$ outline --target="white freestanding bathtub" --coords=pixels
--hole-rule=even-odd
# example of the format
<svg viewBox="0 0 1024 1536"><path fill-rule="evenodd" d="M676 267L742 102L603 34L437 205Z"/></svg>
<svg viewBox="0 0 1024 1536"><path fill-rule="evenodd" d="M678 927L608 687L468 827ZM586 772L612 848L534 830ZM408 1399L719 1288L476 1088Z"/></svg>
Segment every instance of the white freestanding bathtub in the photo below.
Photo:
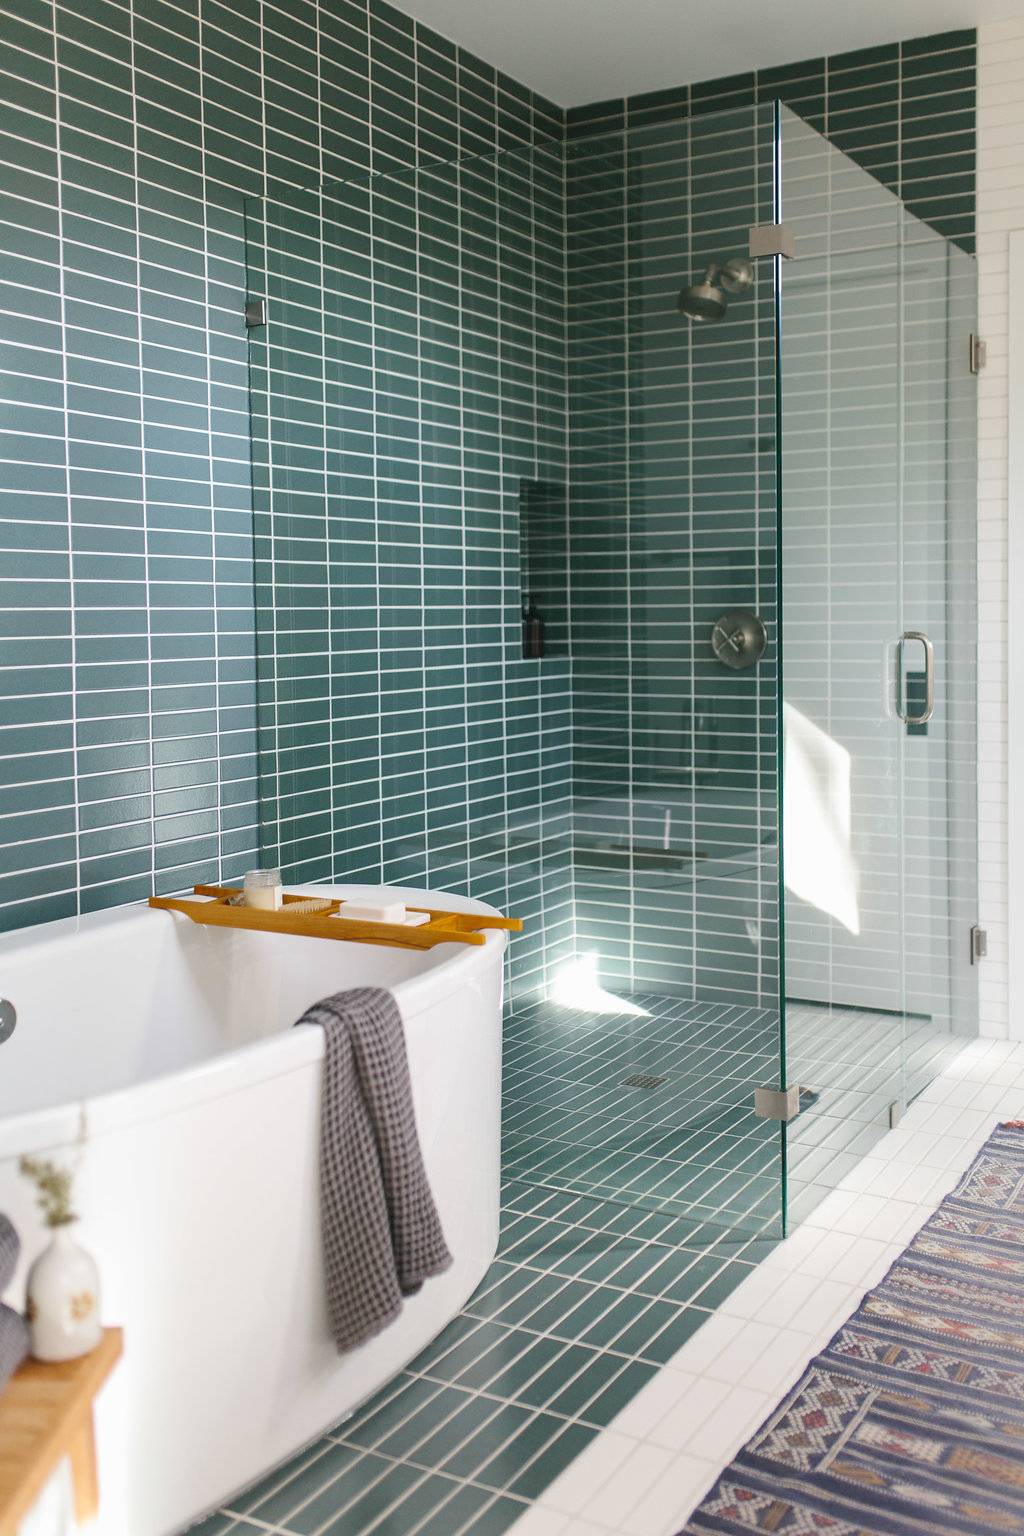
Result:
<svg viewBox="0 0 1024 1536"><path fill-rule="evenodd" d="M17 1158L26 1151L80 1163L74 1187L80 1238L101 1267L104 1320L125 1329L125 1356L98 1400L102 1536L167 1536L349 1413L436 1335L472 1292L495 1253L498 1227L501 977L506 934L492 929L484 946L446 944L425 952L198 926L171 912L131 908L11 933L0 939L0 993L18 1008L18 1026L0 1049L0 1210L12 1216L24 1243L19 1273L3 1299L23 1305L25 1268L45 1239ZM290 1027L311 1001L357 984L392 988L405 1023L417 1119L427 1169L454 1261L449 1272L428 1281L383 1334L339 1358L327 1332L319 1237L317 1155L323 1031ZM400 891L412 904L492 911L464 898Z"/></svg>

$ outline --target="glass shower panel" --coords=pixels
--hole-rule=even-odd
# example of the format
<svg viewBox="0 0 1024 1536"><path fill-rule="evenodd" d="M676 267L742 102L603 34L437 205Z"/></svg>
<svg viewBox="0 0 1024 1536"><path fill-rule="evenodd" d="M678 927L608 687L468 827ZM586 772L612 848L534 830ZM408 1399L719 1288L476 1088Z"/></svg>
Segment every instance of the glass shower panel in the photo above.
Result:
<svg viewBox="0 0 1024 1536"><path fill-rule="evenodd" d="M782 565L786 1038L790 1081L800 1083L802 1114L787 1128L790 1219L798 1221L898 1117L908 1100L936 1074L956 1037L975 1029L964 909L971 902L975 864L964 767L973 763L972 500L967 491L970 421L966 256L906 210L897 197L783 108L782 216L796 238L796 257L784 265L782 339Z"/></svg>
<svg viewBox="0 0 1024 1536"><path fill-rule="evenodd" d="M754 1088L779 1081L775 598L777 570L775 264L761 263L719 323L703 327L678 312L679 292L747 251L750 226L773 222L778 158L771 104L337 184L249 208L250 295L267 305L251 344L263 847L290 879L391 883L469 892L526 919L512 946L505 1051L505 1174L512 1179L702 1222L777 1232L782 1223L781 1130L753 1113ZM739 613L764 623L769 645L756 666L737 670L716 657L710 637L721 619L727 643Z"/></svg>
<svg viewBox="0 0 1024 1536"><path fill-rule="evenodd" d="M260 842L264 863L281 865L292 879L322 880L330 877L333 811L328 691L330 634L324 487L326 472L321 231L317 198L305 194L282 220L269 205L251 203L247 209L248 286L254 304L274 305L275 327L251 329L249 355L254 529Z"/></svg>
<svg viewBox="0 0 1024 1536"><path fill-rule="evenodd" d="M678 313L679 292L730 258L746 258L750 227L773 221L775 112L768 106L659 123L568 143L566 171L568 231L571 609L574 747L574 856L578 965L599 983L600 1006L576 1013L572 1048L590 1064L585 1141L592 1151L554 1173L580 1191L729 1225L776 1228L781 1220L780 1129L753 1114L754 1089L778 1078L775 724L775 649L752 668L731 669L711 649L712 630L725 615L754 614L773 632L776 567L775 403L775 305L771 262L756 268L752 290L731 295L724 319L705 326ZM565 990L558 1030L571 1024L572 994Z"/></svg>

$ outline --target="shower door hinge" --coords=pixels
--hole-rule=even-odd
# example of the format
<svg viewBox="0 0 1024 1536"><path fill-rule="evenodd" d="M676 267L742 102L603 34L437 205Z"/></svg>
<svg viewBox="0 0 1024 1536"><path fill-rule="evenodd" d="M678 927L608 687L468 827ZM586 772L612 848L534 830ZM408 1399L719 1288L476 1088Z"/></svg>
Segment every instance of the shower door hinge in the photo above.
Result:
<svg viewBox="0 0 1024 1536"><path fill-rule="evenodd" d="M266 323L266 306L264 298L260 298L247 301L244 312L245 324L248 329L259 327Z"/></svg>
<svg viewBox="0 0 1024 1536"><path fill-rule="evenodd" d="M785 1089L781 1089L765 1086L755 1088L754 1101L755 1113L762 1118L784 1122L788 1122L796 1118L800 1111L800 1090L798 1085L794 1084Z"/></svg>
<svg viewBox="0 0 1024 1536"><path fill-rule="evenodd" d="M975 924L970 931L970 961L973 966L979 960L987 957L987 931Z"/></svg>
<svg viewBox="0 0 1024 1536"><path fill-rule="evenodd" d="M748 254L753 259L778 255L787 258L794 258L796 253L795 239L790 228L784 224L768 224L750 227Z"/></svg>
<svg viewBox="0 0 1024 1536"><path fill-rule="evenodd" d="M987 358L987 349L985 341L978 336L972 333L969 338L969 369L972 374L978 374L982 368L986 366Z"/></svg>

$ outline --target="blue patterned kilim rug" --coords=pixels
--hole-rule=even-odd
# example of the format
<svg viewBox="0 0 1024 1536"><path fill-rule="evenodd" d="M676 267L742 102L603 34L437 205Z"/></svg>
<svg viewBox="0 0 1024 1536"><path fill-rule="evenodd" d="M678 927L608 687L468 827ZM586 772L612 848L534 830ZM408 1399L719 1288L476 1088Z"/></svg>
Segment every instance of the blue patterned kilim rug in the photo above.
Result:
<svg viewBox="0 0 1024 1536"><path fill-rule="evenodd" d="M854 1536L874 1532L895 1536L1024 1532L1024 1122L1010 1122L997 1128L966 1174L875 1289L806 1370L796 1386L725 1471L684 1528L693 1533Z"/></svg>

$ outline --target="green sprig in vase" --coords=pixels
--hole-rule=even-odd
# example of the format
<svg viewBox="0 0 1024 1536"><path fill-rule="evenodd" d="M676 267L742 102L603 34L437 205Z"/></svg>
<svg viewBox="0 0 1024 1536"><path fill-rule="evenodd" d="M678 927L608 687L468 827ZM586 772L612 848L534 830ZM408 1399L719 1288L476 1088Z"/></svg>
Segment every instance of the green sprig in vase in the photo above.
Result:
<svg viewBox="0 0 1024 1536"><path fill-rule="evenodd" d="M31 1354L37 1359L51 1362L72 1360L90 1352L99 1343L102 1333L99 1275L95 1262L73 1237L72 1228L77 1219L71 1203L73 1172L50 1161L22 1157L19 1170L36 1185L38 1205L53 1236L45 1249L35 1258L28 1272L26 1313L29 1326Z"/></svg>

